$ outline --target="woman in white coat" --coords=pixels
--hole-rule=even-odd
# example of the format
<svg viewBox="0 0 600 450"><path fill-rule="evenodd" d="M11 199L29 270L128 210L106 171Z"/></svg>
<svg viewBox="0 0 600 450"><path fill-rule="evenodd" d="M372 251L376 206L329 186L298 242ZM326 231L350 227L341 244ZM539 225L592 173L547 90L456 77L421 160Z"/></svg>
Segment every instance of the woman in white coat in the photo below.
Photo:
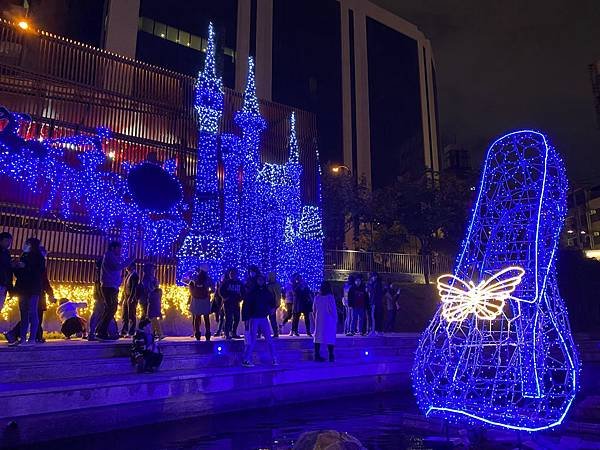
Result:
<svg viewBox="0 0 600 450"><path fill-rule="evenodd" d="M330 283L324 280L321 285L319 294L314 298L313 309L315 325L314 342L315 353L314 360L318 362L323 362L327 360L320 355L321 344L327 345L330 363L334 361L334 346L336 338L337 320L337 311L335 299L333 295Z"/></svg>

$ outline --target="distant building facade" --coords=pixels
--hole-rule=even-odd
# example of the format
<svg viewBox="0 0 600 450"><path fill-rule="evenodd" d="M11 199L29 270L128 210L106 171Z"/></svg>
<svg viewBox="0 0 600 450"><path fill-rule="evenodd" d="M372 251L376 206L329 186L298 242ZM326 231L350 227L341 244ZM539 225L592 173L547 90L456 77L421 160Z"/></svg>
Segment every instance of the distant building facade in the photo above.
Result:
<svg viewBox="0 0 600 450"><path fill-rule="evenodd" d="M442 166L443 172L450 173L463 178L468 178L472 176L473 172L471 162L471 156L469 150L457 144L449 144L444 147L443 153Z"/></svg>
<svg viewBox="0 0 600 450"><path fill-rule="evenodd" d="M598 126L600 129L600 60L595 63L590 65L590 72L593 91L595 108L596 112Z"/></svg>
<svg viewBox="0 0 600 450"><path fill-rule="evenodd" d="M563 233L563 241L570 247L575 247L585 250L600 250L600 185L587 188L579 188L570 190L568 196L568 213L565 226Z"/></svg>

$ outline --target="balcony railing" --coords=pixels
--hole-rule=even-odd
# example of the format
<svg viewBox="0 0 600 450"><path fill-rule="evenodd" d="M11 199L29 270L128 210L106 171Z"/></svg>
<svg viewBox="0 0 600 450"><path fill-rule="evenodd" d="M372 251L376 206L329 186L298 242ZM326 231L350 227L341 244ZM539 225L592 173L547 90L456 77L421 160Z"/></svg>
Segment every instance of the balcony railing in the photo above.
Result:
<svg viewBox="0 0 600 450"><path fill-rule="evenodd" d="M362 273L377 272L381 274L403 274L424 276L426 271L428 275L433 276L450 272L454 262L450 257L443 255L425 255L390 253L368 252L345 250L326 250L325 255L325 270L330 273L335 272L339 274Z"/></svg>

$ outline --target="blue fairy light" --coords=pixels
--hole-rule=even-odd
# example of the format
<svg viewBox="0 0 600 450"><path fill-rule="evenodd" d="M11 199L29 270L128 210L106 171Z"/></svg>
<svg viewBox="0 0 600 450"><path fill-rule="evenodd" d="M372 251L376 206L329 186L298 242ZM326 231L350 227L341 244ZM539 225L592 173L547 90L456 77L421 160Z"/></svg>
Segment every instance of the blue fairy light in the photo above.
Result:
<svg viewBox="0 0 600 450"><path fill-rule="evenodd" d="M574 399L578 386L580 364L570 329L567 312L557 286L556 257L560 234L566 213L567 182L564 165L558 153L540 132L525 130L507 134L493 143L487 153L477 199L453 274L440 277L437 284L443 301L420 340L412 373L414 389L419 406L428 415L524 431L540 431L562 423Z"/></svg>

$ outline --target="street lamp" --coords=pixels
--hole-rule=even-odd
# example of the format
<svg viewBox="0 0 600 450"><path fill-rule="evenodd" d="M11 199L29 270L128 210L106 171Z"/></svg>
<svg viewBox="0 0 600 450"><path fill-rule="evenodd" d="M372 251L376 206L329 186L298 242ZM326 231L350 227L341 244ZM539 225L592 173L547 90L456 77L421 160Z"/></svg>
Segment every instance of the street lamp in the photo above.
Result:
<svg viewBox="0 0 600 450"><path fill-rule="evenodd" d="M334 174L338 174L342 172L342 170L348 171L346 172L349 173L352 171L345 165L340 165L338 166L333 166L331 169L331 170Z"/></svg>
<svg viewBox="0 0 600 450"><path fill-rule="evenodd" d="M17 24L19 28L20 28L25 31L29 29L29 23L25 20L20 20Z"/></svg>

